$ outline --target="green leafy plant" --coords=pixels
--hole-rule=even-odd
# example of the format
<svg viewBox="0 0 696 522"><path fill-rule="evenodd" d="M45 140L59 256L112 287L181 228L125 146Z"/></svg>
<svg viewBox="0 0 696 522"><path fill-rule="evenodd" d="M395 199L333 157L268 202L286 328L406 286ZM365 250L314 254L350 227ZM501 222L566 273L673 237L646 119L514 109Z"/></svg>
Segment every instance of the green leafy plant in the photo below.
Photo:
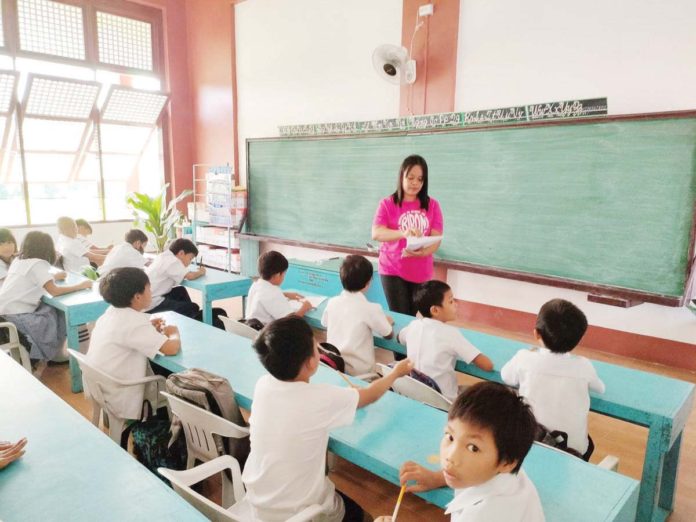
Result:
<svg viewBox="0 0 696 522"><path fill-rule="evenodd" d="M172 236L173 227L182 219L182 213L176 208L177 204L193 193L190 189L182 192L167 204L166 195L169 184L165 184L159 195L152 197L146 194L134 192L127 196L127 204L134 217L134 226L143 228L154 236L158 253L162 252L168 239Z"/></svg>

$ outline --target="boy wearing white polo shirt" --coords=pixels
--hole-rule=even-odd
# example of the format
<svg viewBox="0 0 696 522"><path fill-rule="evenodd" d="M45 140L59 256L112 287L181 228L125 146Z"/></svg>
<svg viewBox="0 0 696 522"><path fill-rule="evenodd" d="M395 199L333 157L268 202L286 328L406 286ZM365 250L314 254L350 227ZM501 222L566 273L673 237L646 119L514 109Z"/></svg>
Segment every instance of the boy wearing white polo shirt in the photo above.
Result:
<svg viewBox="0 0 696 522"><path fill-rule="evenodd" d="M408 357L412 360L416 369L426 374L436 382L442 394L450 400L454 400L458 393L458 387L455 369L456 361L460 359L467 363L472 363L487 372L493 369L492 361L471 344L461 333L458 328L445 324L456 319L456 304L450 287L444 282L433 280L421 284L414 293L414 304L422 317L416 319L400 332L398 338L399 342L406 345Z"/></svg>
<svg viewBox="0 0 696 522"><path fill-rule="evenodd" d="M116 268L130 267L144 269L146 264L143 254L148 241L147 235L142 231L138 229L130 229L125 236L125 242L114 247L107 255L99 271L100 275L103 277L110 271Z"/></svg>
<svg viewBox="0 0 696 522"><path fill-rule="evenodd" d="M587 328L587 320L583 312L573 304L563 299L554 299L544 304L538 314L534 334L543 347L520 351L501 369L501 376L504 382L512 386L519 386L519 393L527 399L539 424L549 431L558 431L567 434L567 448L588 462L595 446L588 434L588 417L590 402L589 391L604 393L605 385L599 378L591 362L586 358L569 353L579 343Z"/></svg>
<svg viewBox="0 0 696 522"><path fill-rule="evenodd" d="M274 320L293 314L302 317L313 306L299 294L291 292L283 292L280 287L285 277L289 264L284 255L276 251L269 251L262 254L258 260L258 270L260 278L251 285L247 299L247 308L245 319L255 319L265 325ZM290 298L301 302L299 309L294 309L289 302Z"/></svg>
<svg viewBox="0 0 696 522"><path fill-rule="evenodd" d="M173 311L192 318L196 318L200 311L199 305L192 302L186 288L180 286L184 280L194 280L204 275L206 271L205 267L201 266L195 271L189 271L189 267L193 260L198 254L198 250L195 244L189 239L180 238L173 241L167 250L158 255L146 271L152 287L152 304L148 311L152 313L164 311Z"/></svg>
<svg viewBox="0 0 696 522"><path fill-rule="evenodd" d="M404 463L400 473L400 482L411 492L419 492L446 486L455 490L454 498L448 505L445 513L451 515L451 522L543 522L545 518L536 488L521 468L523 461L532 445L536 430L536 421L528 405L521 401L515 392L498 383L484 382L472 386L458 396L448 412L448 420L440 446L440 462L443 470L431 471L413 462ZM374 522L390 522L392 517L380 517Z"/></svg>
<svg viewBox="0 0 696 522"><path fill-rule="evenodd" d="M353 375L359 375L374 372L375 366L375 355L373 341L373 332L386 338L392 337L393 319L386 315L379 304L369 302L364 294L369 289L373 274L373 266L365 257L358 255L348 255L340 267L340 278L344 289L339 296L329 299L322 317L322 325L327 328L327 342L335 346L340 351L345 363L346 373Z"/></svg>
<svg viewBox="0 0 696 522"><path fill-rule="evenodd" d="M397 364L389 376L378 379L366 387L358 388L311 383L310 378L318 371L319 355L311 327L301 318L292 315L270 322L253 344L262 364L270 374L262 377L256 382L250 420L251 451L245 465L242 477L247 490L243 503L253 511L256 520L267 522L284 522L306 507L316 504L322 506L321 522L339 522L343 520L362 520L362 509L345 495L336 492L334 485L325 474L327 445L331 429L349 425L353 422L357 409L376 401L384 394L398 377L409 374L412 366L408 358Z"/></svg>
<svg viewBox="0 0 696 522"><path fill-rule="evenodd" d="M99 290L105 301L111 305L97 321L91 336L90 346L86 357L91 364L116 379L131 380L145 377L150 369L148 359L153 359L157 354L172 355L178 353L180 346L179 333L176 326L165 326L162 320L152 319L149 314L142 312L150 306L152 297L150 284L147 275L140 269L127 267L114 269L101 279ZM117 415L126 419L140 419L144 394L144 385L140 387L132 387L114 392L105 391L109 403Z"/></svg>
<svg viewBox="0 0 696 522"><path fill-rule="evenodd" d="M89 267L92 263L98 267L104 262L105 256L101 254L91 251L88 246L77 238L77 226L75 222L72 218L63 216L57 219L57 225L59 233L56 249L61 255L64 270L75 273L80 273L85 266Z"/></svg>

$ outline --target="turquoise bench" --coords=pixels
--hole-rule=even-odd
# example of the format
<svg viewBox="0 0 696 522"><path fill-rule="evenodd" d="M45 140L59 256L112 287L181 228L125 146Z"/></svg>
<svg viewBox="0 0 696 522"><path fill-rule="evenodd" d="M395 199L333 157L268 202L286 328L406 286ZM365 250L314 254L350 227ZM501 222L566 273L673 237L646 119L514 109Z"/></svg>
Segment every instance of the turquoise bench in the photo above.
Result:
<svg viewBox="0 0 696 522"><path fill-rule="evenodd" d="M53 297L47 294L42 297L43 302L63 312L65 318L67 330L67 343L69 348L79 351L79 338L78 331L80 326L97 320L109 306L100 295L97 281L91 290L84 290L61 296ZM233 297L246 296L252 283L250 278L214 269L207 269L206 274L202 277L193 281L184 281L182 285L187 288L191 288L202 292L203 318L207 324L212 324L212 304L215 300ZM75 394L82 390L81 374L79 368L74 359L70 358L71 389ZM70 273L65 281L56 284L60 285L74 285L86 279L81 276Z"/></svg>
<svg viewBox="0 0 696 522"><path fill-rule="evenodd" d="M390 392L376 403L359 410L353 425L332 431L329 446L331 451L394 484L398 484L398 471L403 461L412 460L434 469L428 458L437 454L446 419L446 413ZM595 522L600 520L631 521L635 518L638 490L638 481L588 464L569 455L535 444L524 464L524 469L537 486L548 521L565 520ZM181 353L171 357L157 356L154 362L174 372L192 368L202 368L227 378L234 389L239 404L246 409L251 409L254 389L257 379L266 373L251 346L250 340L208 326L168 311L162 315L166 321L179 327L182 345ZM453 496L447 487L418 495L443 509ZM312 381L347 386L342 378L328 368L320 367Z"/></svg>
<svg viewBox="0 0 696 522"><path fill-rule="evenodd" d="M638 425L649 427L649 432L642 477L637 521L664 521L673 509L674 496L682 433L692 408L694 396L694 384L647 372L631 369L608 363L592 361L607 390L604 394L591 393L591 410ZM500 369L518 350L528 348L528 344L470 330L461 329L464 336L475 346L492 359L495 367L494 372L486 372L473 365L459 361L456 367L458 371L483 379L501 382ZM396 341L396 335L390 340L375 335L374 345L405 355L405 347ZM327 301L318 308L309 312L305 317L311 326L322 330L321 317ZM402 314L388 312L395 320L394 328L397 333L415 318Z"/></svg>
<svg viewBox="0 0 696 522"><path fill-rule="evenodd" d="M51 391L10 358L0 353L0 439L15 441L23 437L27 437L26 455L0 472L0 519L7 521L72 521L76 522L145 520L150 521L203 521L208 520L181 498L161 480L149 471Z"/></svg>

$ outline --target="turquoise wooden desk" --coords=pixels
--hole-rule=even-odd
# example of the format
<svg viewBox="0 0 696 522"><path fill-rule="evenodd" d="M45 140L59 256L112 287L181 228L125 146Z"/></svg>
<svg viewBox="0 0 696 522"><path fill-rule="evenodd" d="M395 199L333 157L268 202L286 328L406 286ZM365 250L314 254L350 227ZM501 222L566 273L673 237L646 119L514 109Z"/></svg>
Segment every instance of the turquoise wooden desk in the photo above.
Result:
<svg viewBox="0 0 696 522"><path fill-rule="evenodd" d="M202 295L203 311L203 319L205 323L212 324L212 303L216 300L234 297L244 297L247 295L252 282L250 278L215 269L207 268L204 276L192 281L184 280L182 284L184 287L194 289L200 291Z"/></svg>
<svg viewBox="0 0 696 522"><path fill-rule="evenodd" d="M331 434L329 448L338 455L397 485L398 471L403 461L412 460L434 469L433 465L428 463L428 457L439 453L439 445L446 420L446 413L390 392L376 403L358 411L355 422L350 426L335 430ZM548 521L566 520L594 522L602 520L631 521L635 518L638 490L638 482L632 479L588 464L576 458L536 444L525 461L524 468L538 489ZM254 386L258 378L266 373L255 353L249 340L172 313L162 314L166 321L180 328L182 351L173 357L156 356L156 363L172 371L179 371L190 368L202 368L229 379L241 407L251 409ZM452 497L452 491L446 487L419 495L432 503L444 508ZM347 385L338 374L321 366L312 382L325 382L341 386Z"/></svg>
<svg viewBox="0 0 696 522"><path fill-rule="evenodd" d="M649 433L641 482L638 516L639 521L664 521L673 509L675 489L682 433L692 408L694 396L694 384L650 373L601 362L593 361L599 376L605 383L607 391L603 394L591 393L591 410L632 423L648 427ZM483 379L501 382L500 369L518 350L528 348L528 344L470 330L461 329L464 336L475 346L492 359L494 366L494 372L486 372L473 365L458 361L457 370ZM374 340L375 345L395 352L406 354L406 347L396 342L396 334L390 341L375 335ZM311 326L322 330L321 317L326 301L318 308L307 313L305 317ZM394 328L397 333L414 318L403 314L388 312L395 320Z"/></svg>
<svg viewBox="0 0 696 522"><path fill-rule="evenodd" d="M327 260L317 261L306 261L294 259L289 259L289 267L284 281L281 286L285 290L291 289L301 293L328 295L337 295L343 290L339 272L344 258L332 258ZM370 259L374 268L372 282L366 294L368 300L381 304L386 310L388 307L380 277L377 271L377 259Z"/></svg>
<svg viewBox="0 0 696 522"><path fill-rule="evenodd" d="M83 290L57 297L53 297L47 294L42 297L43 302L63 312L66 324L68 347L79 351L79 341L78 330L80 326L97 320L109 306L100 295L98 289L98 282L95 282L91 290ZM74 393L80 392L82 388L81 374L78 366L74 359L70 358L69 362L71 378L71 388ZM67 279L63 282L57 282L57 286L74 285L86 279L76 274L68 273Z"/></svg>
<svg viewBox="0 0 696 522"><path fill-rule="evenodd" d="M0 472L0 519L8 522L85 521L205 521L206 519L165 484L10 358L0 353L0 439L13 441L27 437L26 455Z"/></svg>

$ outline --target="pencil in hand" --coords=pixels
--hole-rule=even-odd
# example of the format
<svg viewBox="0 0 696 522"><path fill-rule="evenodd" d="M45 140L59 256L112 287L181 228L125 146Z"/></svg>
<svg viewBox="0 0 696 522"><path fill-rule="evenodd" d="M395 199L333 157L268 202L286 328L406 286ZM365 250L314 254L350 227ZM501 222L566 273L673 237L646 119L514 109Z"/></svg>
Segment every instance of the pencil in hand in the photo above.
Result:
<svg viewBox="0 0 696 522"><path fill-rule="evenodd" d="M401 488L399 496L392 515L391 522L396 522L399 509L406 489L406 484L404 484Z"/></svg>

